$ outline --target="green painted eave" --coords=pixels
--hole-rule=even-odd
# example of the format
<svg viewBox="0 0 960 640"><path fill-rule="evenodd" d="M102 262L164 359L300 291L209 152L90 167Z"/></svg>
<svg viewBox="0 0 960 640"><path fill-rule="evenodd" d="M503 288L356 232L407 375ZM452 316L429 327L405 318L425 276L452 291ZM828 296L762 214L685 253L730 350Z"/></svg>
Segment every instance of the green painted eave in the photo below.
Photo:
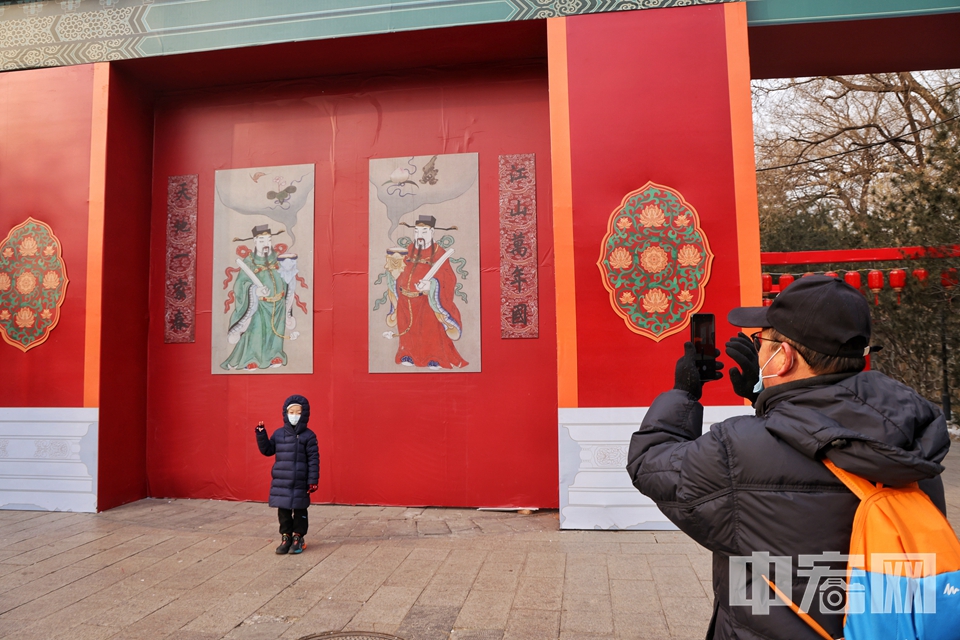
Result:
<svg viewBox="0 0 960 640"><path fill-rule="evenodd" d="M907 17L960 12L960 0L99 0L75 0L20 2L0 0L0 70L7 70L88 63L300 41L339 38L355 36L640 9L681 11L690 6L746 1L749 26L758 26Z"/></svg>
<svg viewBox="0 0 960 640"><path fill-rule="evenodd" d="M163 55L304 40L323 39L434 28L449 26L503 22L511 19L517 9L503 0L475 0L471 3L430 0L396 0L377 2L354 0L326 0L319 11L317 3L300 0L278 0L268 3L251 3L232 0L207 0L190 4L156 4L148 8L144 20L148 33L138 45L138 49L144 56Z"/></svg>
<svg viewBox="0 0 960 640"><path fill-rule="evenodd" d="M835 21L892 18L928 15L944 13L960 12L960 0L747 0L748 26L756 26Z"/></svg>

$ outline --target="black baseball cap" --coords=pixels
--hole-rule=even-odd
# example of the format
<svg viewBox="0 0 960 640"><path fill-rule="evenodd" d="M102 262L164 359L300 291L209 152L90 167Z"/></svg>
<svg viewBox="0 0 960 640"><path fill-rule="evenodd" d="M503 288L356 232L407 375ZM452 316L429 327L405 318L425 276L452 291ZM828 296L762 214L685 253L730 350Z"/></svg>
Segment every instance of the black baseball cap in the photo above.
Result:
<svg viewBox="0 0 960 640"><path fill-rule="evenodd" d="M727 320L736 327L772 328L801 345L823 354L841 357L862 357L868 354L871 325L869 304L860 292L839 278L814 275L803 277L792 283L774 299L770 307L741 307L730 310Z"/></svg>

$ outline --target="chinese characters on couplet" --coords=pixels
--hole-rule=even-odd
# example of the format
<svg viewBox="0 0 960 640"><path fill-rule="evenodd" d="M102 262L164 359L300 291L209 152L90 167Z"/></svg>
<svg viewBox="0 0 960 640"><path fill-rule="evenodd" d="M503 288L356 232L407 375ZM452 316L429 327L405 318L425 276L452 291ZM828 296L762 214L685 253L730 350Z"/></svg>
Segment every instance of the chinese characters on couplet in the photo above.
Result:
<svg viewBox="0 0 960 640"><path fill-rule="evenodd" d="M518 294L522 293L522 285L528 281L523 277L523 268L518 265L513 272L513 278L510 282L511 285L515 285Z"/></svg>
<svg viewBox="0 0 960 640"><path fill-rule="evenodd" d="M511 317L511 324L515 326L519 325L525 327L528 323L528 312L526 303L519 303L513 306Z"/></svg>
<svg viewBox="0 0 960 640"><path fill-rule="evenodd" d="M501 338L539 338L536 185L535 154L500 156L499 172L500 182L500 248Z"/></svg>
<svg viewBox="0 0 960 640"><path fill-rule="evenodd" d="M530 177L528 174L528 167L524 160L520 160L518 164L511 163L508 172L509 182L513 183L524 180L528 180ZM526 158L526 156L519 156L522 158ZM532 153L528 155L532 157Z"/></svg>
<svg viewBox="0 0 960 640"><path fill-rule="evenodd" d="M509 214L511 217L522 216L528 216L529 210L525 205L524 207L518 199L514 207L514 208L510 210Z"/></svg>
<svg viewBox="0 0 960 640"><path fill-rule="evenodd" d="M176 198L179 204L180 202L182 205L184 200L188 201L192 201L193 199L190 195L191 183L187 181L181 181L177 189L176 194Z"/></svg>
<svg viewBox="0 0 960 640"><path fill-rule="evenodd" d="M195 338L196 293L196 267L197 237L196 232L198 181L198 175L168 176L166 255L164 333L164 343L193 343Z"/></svg>
<svg viewBox="0 0 960 640"><path fill-rule="evenodd" d="M512 247L509 252L514 256L520 258L526 258L528 251L528 247L524 245L525 238L523 232L514 232L512 239Z"/></svg>

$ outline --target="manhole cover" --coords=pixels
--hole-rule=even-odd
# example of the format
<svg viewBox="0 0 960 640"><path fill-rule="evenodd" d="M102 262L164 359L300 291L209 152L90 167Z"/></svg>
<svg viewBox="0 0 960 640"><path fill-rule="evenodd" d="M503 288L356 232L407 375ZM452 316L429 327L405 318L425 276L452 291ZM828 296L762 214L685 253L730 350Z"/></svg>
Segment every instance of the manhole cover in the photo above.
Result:
<svg viewBox="0 0 960 640"><path fill-rule="evenodd" d="M352 640L404 640L396 636L373 632L353 631L344 631L342 632L328 632L305 636L298 640L325 640L329 639Z"/></svg>

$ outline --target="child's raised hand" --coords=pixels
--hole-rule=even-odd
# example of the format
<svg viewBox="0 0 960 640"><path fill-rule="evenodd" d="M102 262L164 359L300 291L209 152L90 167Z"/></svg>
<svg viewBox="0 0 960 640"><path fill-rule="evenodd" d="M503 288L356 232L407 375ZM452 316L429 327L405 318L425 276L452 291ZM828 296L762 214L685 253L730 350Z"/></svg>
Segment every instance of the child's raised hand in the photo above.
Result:
<svg viewBox="0 0 960 640"><path fill-rule="evenodd" d="M257 431L263 431L265 430L263 421L259 421L259 422L256 428Z"/></svg>

